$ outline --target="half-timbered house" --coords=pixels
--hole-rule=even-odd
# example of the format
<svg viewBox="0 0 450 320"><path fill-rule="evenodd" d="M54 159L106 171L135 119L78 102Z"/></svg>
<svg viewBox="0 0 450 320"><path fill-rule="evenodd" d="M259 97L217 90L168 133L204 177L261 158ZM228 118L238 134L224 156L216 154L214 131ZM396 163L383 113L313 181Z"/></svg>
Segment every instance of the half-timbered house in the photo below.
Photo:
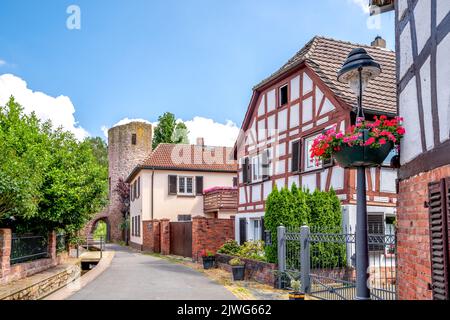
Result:
<svg viewBox="0 0 450 320"><path fill-rule="evenodd" d="M265 207L265 201L275 186L279 189L285 187L291 187L293 183L312 191L316 189L325 190L334 189L343 203L343 223L347 226L354 226L356 218L356 171L343 169L331 161L327 163L318 163L310 158L310 150L313 140L326 129L336 125L338 130L343 130L355 123L356 97L348 86L338 82L336 74L351 50L357 47L363 47L381 64L383 71L379 78L371 83L365 92L363 103L366 117L382 114L392 116L396 115L395 65L395 53L385 48L385 41L379 37L374 41L372 46L362 45L315 36L308 44L275 73L254 87L252 96L234 152L239 164L239 207L236 219L236 239L241 243L248 240L259 240L263 235ZM369 225L373 232L385 232L386 228L391 229L396 213L396 170L390 168L389 157L384 166L367 170L367 186Z"/></svg>
<svg viewBox="0 0 450 320"><path fill-rule="evenodd" d="M398 294L400 299L427 299L446 300L450 299L450 249L449 225L450 219L450 36L450 0L432 0L428 1L416 0L371 0L374 13L386 11L395 7L396 24L397 64L399 113L404 119L404 123L407 133L401 145L401 167L399 171L398 230L397 258L398 266Z"/></svg>

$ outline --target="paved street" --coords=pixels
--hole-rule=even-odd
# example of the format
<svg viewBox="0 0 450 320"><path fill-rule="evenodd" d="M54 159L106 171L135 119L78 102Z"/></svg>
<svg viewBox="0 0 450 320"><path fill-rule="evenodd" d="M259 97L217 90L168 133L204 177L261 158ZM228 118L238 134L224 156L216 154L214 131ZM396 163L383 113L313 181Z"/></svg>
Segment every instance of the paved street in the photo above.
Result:
<svg viewBox="0 0 450 320"><path fill-rule="evenodd" d="M129 249L114 245L110 245L107 249L117 251L110 267L95 280L69 298L71 300L183 300L227 300L236 299L234 295L219 284L213 281L201 273L184 266L150 256L133 252Z"/></svg>

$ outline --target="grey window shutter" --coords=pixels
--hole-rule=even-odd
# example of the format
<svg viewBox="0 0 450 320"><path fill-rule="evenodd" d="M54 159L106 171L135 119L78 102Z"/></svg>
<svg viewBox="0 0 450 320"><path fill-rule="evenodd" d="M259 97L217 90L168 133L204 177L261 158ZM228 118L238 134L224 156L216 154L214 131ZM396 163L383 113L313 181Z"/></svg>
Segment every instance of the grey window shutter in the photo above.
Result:
<svg viewBox="0 0 450 320"><path fill-rule="evenodd" d="M203 188L204 190L203 183L203 176L197 176L196 179L196 195L200 196L203 195Z"/></svg>
<svg viewBox="0 0 450 320"><path fill-rule="evenodd" d="M264 217L262 217L261 220L261 240L263 240L264 242L265 236L265 230Z"/></svg>
<svg viewBox="0 0 450 320"><path fill-rule="evenodd" d="M243 169L243 180L244 184L250 183L249 182L249 169L248 171L249 165L249 159L247 156L244 160L243 166L242 171Z"/></svg>
<svg viewBox="0 0 450 320"><path fill-rule="evenodd" d="M291 171L294 172L299 172L300 170L300 141L296 141L292 143L292 158Z"/></svg>
<svg viewBox="0 0 450 320"><path fill-rule="evenodd" d="M448 222L450 195L450 179L443 179L439 182L429 184L429 201L430 241L432 284L433 300L449 300L449 276L448 227Z"/></svg>
<svg viewBox="0 0 450 320"><path fill-rule="evenodd" d="M239 221L239 226L240 242L241 246L243 244L247 241L246 232L247 228L246 219L244 218L240 218Z"/></svg>
<svg viewBox="0 0 450 320"><path fill-rule="evenodd" d="M268 180L270 176L269 175L270 164L269 161L269 149L268 149L264 151L262 157L262 166L263 180Z"/></svg>
<svg viewBox="0 0 450 320"><path fill-rule="evenodd" d="M173 175L169 175L168 178L168 191L169 195L176 195L177 193L177 176Z"/></svg>

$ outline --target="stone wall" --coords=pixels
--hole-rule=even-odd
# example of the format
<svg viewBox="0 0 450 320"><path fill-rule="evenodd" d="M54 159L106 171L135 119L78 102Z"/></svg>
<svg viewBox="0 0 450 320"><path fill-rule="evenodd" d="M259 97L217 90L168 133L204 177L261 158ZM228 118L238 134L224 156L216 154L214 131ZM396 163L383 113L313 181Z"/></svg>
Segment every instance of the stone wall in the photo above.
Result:
<svg viewBox="0 0 450 320"><path fill-rule="evenodd" d="M125 180L136 166L145 160L149 155L152 150L152 125L141 122L134 122L111 128L108 132L108 151L110 192L109 206L95 217L86 227L86 233L90 233L92 228L93 223L101 219L105 220L109 226L110 238L111 241L118 241L123 240L123 232L120 227L123 220L123 214L121 211L122 206L119 195L114 191L120 178ZM136 144L132 145L132 135L136 133Z"/></svg>
<svg viewBox="0 0 450 320"><path fill-rule="evenodd" d="M450 164L428 172L422 173L406 180L400 181L399 186L397 217L398 221L397 242L397 254L398 274L397 278L399 299L404 300L417 300L432 299L432 293L430 289L431 283L430 239L429 236L429 211L424 205L428 198L428 183L432 182L436 182L443 178L450 177Z"/></svg>
<svg viewBox="0 0 450 320"><path fill-rule="evenodd" d="M45 297L66 285L80 276L81 272L80 262L66 265L57 268L57 269L34 276L26 282L15 282L7 286L9 288L3 288L6 290L0 290L0 300L37 300Z"/></svg>
<svg viewBox="0 0 450 320"><path fill-rule="evenodd" d="M200 253L202 250L206 250L216 252L227 240L234 239L235 235L234 226L234 220L230 219L219 219L200 217L194 217L192 223L192 250L193 260L198 261L201 259Z"/></svg>
<svg viewBox="0 0 450 320"><path fill-rule="evenodd" d="M264 262L248 259L240 258L245 264L245 280L251 280L272 286L275 286L276 282L276 277L275 273L277 269L277 265L275 264ZM218 268L225 270L232 273L232 268L229 264L229 261L235 257L227 255L221 254L216 254L216 264Z"/></svg>

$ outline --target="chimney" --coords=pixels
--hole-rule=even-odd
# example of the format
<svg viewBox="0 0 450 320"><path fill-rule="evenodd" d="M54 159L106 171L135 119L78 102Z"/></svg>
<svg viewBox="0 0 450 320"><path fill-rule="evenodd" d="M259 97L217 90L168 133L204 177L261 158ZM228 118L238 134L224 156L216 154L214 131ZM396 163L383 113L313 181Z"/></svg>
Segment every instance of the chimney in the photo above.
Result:
<svg viewBox="0 0 450 320"><path fill-rule="evenodd" d="M199 137L198 139L197 137L197 146L201 146L203 147L205 146L204 139L203 137Z"/></svg>
<svg viewBox="0 0 450 320"><path fill-rule="evenodd" d="M377 36L373 42L372 41L371 46L376 47L382 48L386 48L386 40L384 40L381 36Z"/></svg>

